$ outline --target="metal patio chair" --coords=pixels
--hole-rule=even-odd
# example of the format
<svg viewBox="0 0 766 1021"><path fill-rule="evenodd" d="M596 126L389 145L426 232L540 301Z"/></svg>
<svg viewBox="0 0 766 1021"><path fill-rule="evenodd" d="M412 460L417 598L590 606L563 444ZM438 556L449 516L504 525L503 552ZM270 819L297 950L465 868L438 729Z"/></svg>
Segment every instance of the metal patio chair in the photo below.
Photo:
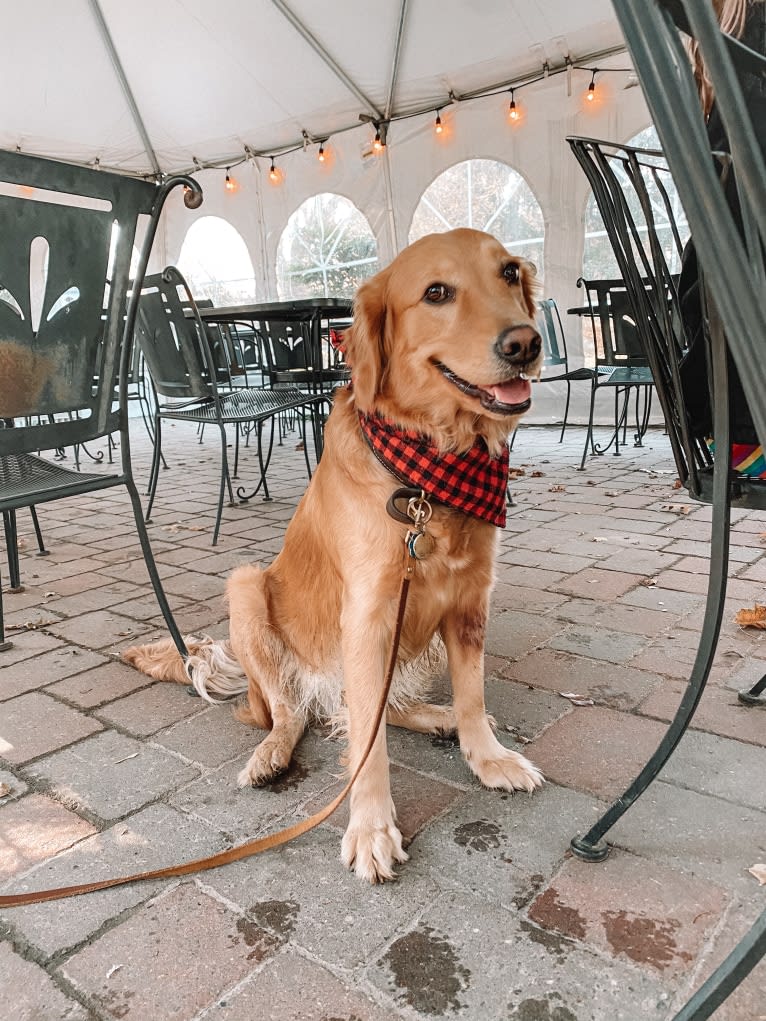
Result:
<svg viewBox="0 0 766 1021"><path fill-rule="evenodd" d="M0 457L0 499L13 573L19 569L14 513L22 507L39 507L49 501L125 486L128 491L144 558L160 608L180 653L187 653L172 614L155 564L132 471L128 426L127 397L136 299L126 305L131 257L139 215L149 217L136 276L141 280L165 200L172 189L183 183L187 207L201 203L201 188L189 177L173 177L160 185L17 153L0 152L0 303ZM39 452L81 445L119 433L121 457L120 471L80 472L39 456ZM0 650L10 646L5 637L0 595Z"/></svg>
<svg viewBox="0 0 766 1021"><path fill-rule="evenodd" d="M766 166L762 134L755 127L743 86L763 88L766 58L720 32L712 5L694 0L614 0L614 5L691 229L701 270L706 312L715 457L690 428L679 371L687 340L681 328L678 297L657 232L657 209L673 221L662 183L667 171L657 166L657 155L582 139L570 143L591 181L649 353L679 472L692 497L712 503L711 558L707 600L700 641L685 695L660 747L628 789L584 836L572 840L573 853L588 861L602 860L609 851L602 838L652 782L679 742L701 697L717 644L726 588L731 505L766 508L765 484L731 472L728 356L736 367L759 441L766 442L766 367L763 356L766 321L763 296L766 279ZM702 1021L710 1016L766 952L766 910L743 939L680 1011L674 1021ZM694 35L700 47L732 152L713 156L694 81L679 30ZM640 235L626 193L626 173L647 227L646 244ZM766 677L745 695L747 705L761 698ZM733 211L726 188L734 180L741 219ZM616 185L615 160L623 173ZM647 275L653 281L648 290L641 285Z"/></svg>
<svg viewBox="0 0 766 1021"><path fill-rule="evenodd" d="M260 479L255 489L247 495L242 487L237 490L239 500L246 501L262 490L266 501L270 499L266 476L272 450L274 420L281 414L306 410L312 418L318 414L318 405L325 399L323 394L308 394L294 387L279 389L268 387L229 387L228 380L220 382L218 365L211 349L208 326L200 318L197 306L181 273L170 265L162 273L147 276L141 291L135 336L148 366L156 397L154 424L155 439L146 520L150 520L156 494L162 450L162 422L167 419L217 427L221 449L221 470L219 492L212 544L217 545L226 493L232 506L236 503L231 480L237 477L241 429L255 429ZM235 453L233 471L228 466L226 425L234 426ZM264 458L262 440L263 424L271 424L267 453ZM304 428L304 455L309 479L311 469Z"/></svg>
<svg viewBox="0 0 766 1021"><path fill-rule="evenodd" d="M544 361L542 374L539 383L553 383L564 382L566 386L566 398L559 443L563 442L568 420L572 382L592 381L595 369L584 366L570 370L566 338L557 304L554 298L547 298L538 302L536 319L539 334L541 338ZM518 426L512 434L508 448L512 451L518 430Z"/></svg>
<svg viewBox="0 0 766 1021"><path fill-rule="evenodd" d="M639 337L625 285L622 279L587 280L581 277L576 284L585 291L588 313L594 341L595 369L591 377L591 392L588 425L580 470L584 469L589 448L592 455L602 455L613 447L614 456L620 454L620 433L625 444L631 395L635 400L635 421L634 446L640 447L649 421L653 380L652 373ZM593 435L596 402L599 391L606 388L614 394L614 418L611 438L605 446L596 445Z"/></svg>

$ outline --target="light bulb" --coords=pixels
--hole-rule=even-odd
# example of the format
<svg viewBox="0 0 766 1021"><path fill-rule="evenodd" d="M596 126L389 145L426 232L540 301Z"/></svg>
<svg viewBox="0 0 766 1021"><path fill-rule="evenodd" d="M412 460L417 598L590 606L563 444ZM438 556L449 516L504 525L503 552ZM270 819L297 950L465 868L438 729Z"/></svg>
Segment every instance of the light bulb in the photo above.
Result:
<svg viewBox="0 0 766 1021"><path fill-rule="evenodd" d="M325 162L326 157L324 149L323 144L320 143L320 145L317 156L319 162Z"/></svg>
<svg viewBox="0 0 766 1021"><path fill-rule="evenodd" d="M511 98L509 109L509 119L515 121L519 119L520 115L519 111L516 106L515 100Z"/></svg>
<svg viewBox="0 0 766 1021"><path fill-rule="evenodd" d="M384 144L382 141L379 129L376 132L375 137L373 143L373 150L376 152L380 152L384 149Z"/></svg>
<svg viewBox="0 0 766 1021"><path fill-rule="evenodd" d="M594 74L588 87L585 99L590 102L593 102L595 97L595 74Z"/></svg>
<svg viewBox="0 0 766 1021"><path fill-rule="evenodd" d="M227 169L225 180L225 188L229 193L233 193L237 191L238 187L238 183L235 179L231 177Z"/></svg>
<svg viewBox="0 0 766 1021"><path fill-rule="evenodd" d="M441 119L438 111L436 117L434 124L434 130L436 134L441 134L443 131L443 127Z"/></svg>
<svg viewBox="0 0 766 1021"><path fill-rule="evenodd" d="M279 174L277 170L273 159L272 159L270 168L269 175L271 181L276 183L279 179Z"/></svg>

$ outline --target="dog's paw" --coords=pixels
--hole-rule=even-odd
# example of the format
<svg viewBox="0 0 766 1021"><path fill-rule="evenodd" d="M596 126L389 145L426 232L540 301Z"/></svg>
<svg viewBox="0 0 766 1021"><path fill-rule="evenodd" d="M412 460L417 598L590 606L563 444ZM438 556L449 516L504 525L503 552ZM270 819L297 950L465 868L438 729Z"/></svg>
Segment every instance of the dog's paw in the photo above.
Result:
<svg viewBox="0 0 766 1021"><path fill-rule="evenodd" d="M246 765L239 773L237 779L237 785L241 788L248 786L261 786L268 783L289 768L292 752L278 744L271 742L267 738L258 746Z"/></svg>
<svg viewBox="0 0 766 1021"><path fill-rule="evenodd" d="M522 755L498 745L498 750L490 757L469 760L469 765L482 784L488 788L512 791L517 790L532 792L545 782L542 772L530 761Z"/></svg>
<svg viewBox="0 0 766 1021"><path fill-rule="evenodd" d="M353 868L359 877L373 884L379 883L395 878L394 864L406 862L409 857L402 847L402 836L394 821L362 825L351 823L344 834L341 852L341 859L348 868Z"/></svg>

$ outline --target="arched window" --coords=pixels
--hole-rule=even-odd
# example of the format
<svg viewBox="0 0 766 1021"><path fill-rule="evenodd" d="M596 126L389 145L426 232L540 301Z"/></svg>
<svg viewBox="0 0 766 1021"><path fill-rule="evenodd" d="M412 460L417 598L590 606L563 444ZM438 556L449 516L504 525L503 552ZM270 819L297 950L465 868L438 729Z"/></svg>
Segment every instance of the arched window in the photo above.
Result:
<svg viewBox="0 0 766 1021"><path fill-rule="evenodd" d="M186 279L195 298L210 298L216 306L239 304L255 299L255 280L253 266L244 240L235 228L224 219L214 216L204 216L194 222L186 234L177 263L178 268Z"/></svg>
<svg viewBox="0 0 766 1021"><path fill-rule="evenodd" d="M438 176L424 192L415 211L409 233L410 242L430 233L446 231L458 227L471 227L493 234L512 252L523 256L535 263L542 278L544 239L544 220L540 205L523 177L505 163L486 159L473 159L456 164Z"/></svg>
<svg viewBox="0 0 766 1021"><path fill-rule="evenodd" d="M621 274L594 197L591 193L586 207L585 218L585 240L583 260L583 276L587 279L599 279L620 278ZM658 237L665 246L672 272L680 272L680 263L668 221L664 201L658 189L649 180L648 191L653 206ZM675 187L669 181L668 196L681 239L684 243L689 235L686 219ZM626 145L657 150L661 148L656 129L652 125L631 138ZM630 208L639 225L644 219L639 208ZM632 197L632 190L628 184L625 193Z"/></svg>
<svg viewBox="0 0 766 1021"><path fill-rule="evenodd" d="M280 299L319 296L352 297L359 284L378 270L377 244L367 219L349 199L333 193L322 193L309 198L291 215L281 236L277 254L277 288Z"/></svg>

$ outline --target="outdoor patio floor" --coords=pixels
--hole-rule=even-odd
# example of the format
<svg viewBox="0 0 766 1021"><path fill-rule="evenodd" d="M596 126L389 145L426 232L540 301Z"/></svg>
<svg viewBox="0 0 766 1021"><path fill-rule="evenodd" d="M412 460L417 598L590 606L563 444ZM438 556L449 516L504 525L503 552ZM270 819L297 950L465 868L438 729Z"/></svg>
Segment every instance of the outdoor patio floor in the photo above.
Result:
<svg viewBox="0 0 766 1021"><path fill-rule="evenodd" d="M651 754L678 702L701 627L711 511L672 487L676 477L665 435L652 429L644 448L594 459L577 472L584 430L573 427L561 446L556 428L522 428L510 461L525 473L512 483L516 501L501 539L486 662L487 700L503 742L524 749L549 780L534 796L483 790L451 742L388 728L394 795L411 856L394 883L372 888L345 870L338 857L345 809L310 834L274 852L190 878L132 885L68 901L4 911L0 919L0 1017L9 1021L221 1019L227 1021L372 1021L445 1018L508 1021L605 1021L671 1018L763 910L766 891L747 869L766 860L765 714L739 705L735 693L766 673L766 635L733 625L734 611L766 600L766 515L734 512L729 593L717 663L693 727L660 778L609 835L615 846L605 864L585 865L568 854L570 836L584 831ZM154 682L118 661L120 649L165 633L134 532L126 493L113 491L39 507L49 558L37 558L29 514L20 511L23 592L3 597L14 647L0 656L0 735L7 743L0 769L0 888L4 893L67 884L181 862L280 828L316 810L338 789L340 744L317 727L301 742L291 771L263 790L238 790L234 778L260 736L234 719L230 705L211 707L179 686ZM180 629L225 636L224 578L238 563L271 560L306 483L302 456L291 433L277 450L269 477L274 499L225 508L220 545L210 548L219 459L212 431L200 446L191 428L167 429L166 457L150 534ZM766 963L762 963L714 1017L718 1021L755 1021L766 1016ZM140 420L134 421L136 474L145 485L150 447ZM242 483L255 477L254 453L246 452ZM579 707L561 692L594 702Z"/></svg>

